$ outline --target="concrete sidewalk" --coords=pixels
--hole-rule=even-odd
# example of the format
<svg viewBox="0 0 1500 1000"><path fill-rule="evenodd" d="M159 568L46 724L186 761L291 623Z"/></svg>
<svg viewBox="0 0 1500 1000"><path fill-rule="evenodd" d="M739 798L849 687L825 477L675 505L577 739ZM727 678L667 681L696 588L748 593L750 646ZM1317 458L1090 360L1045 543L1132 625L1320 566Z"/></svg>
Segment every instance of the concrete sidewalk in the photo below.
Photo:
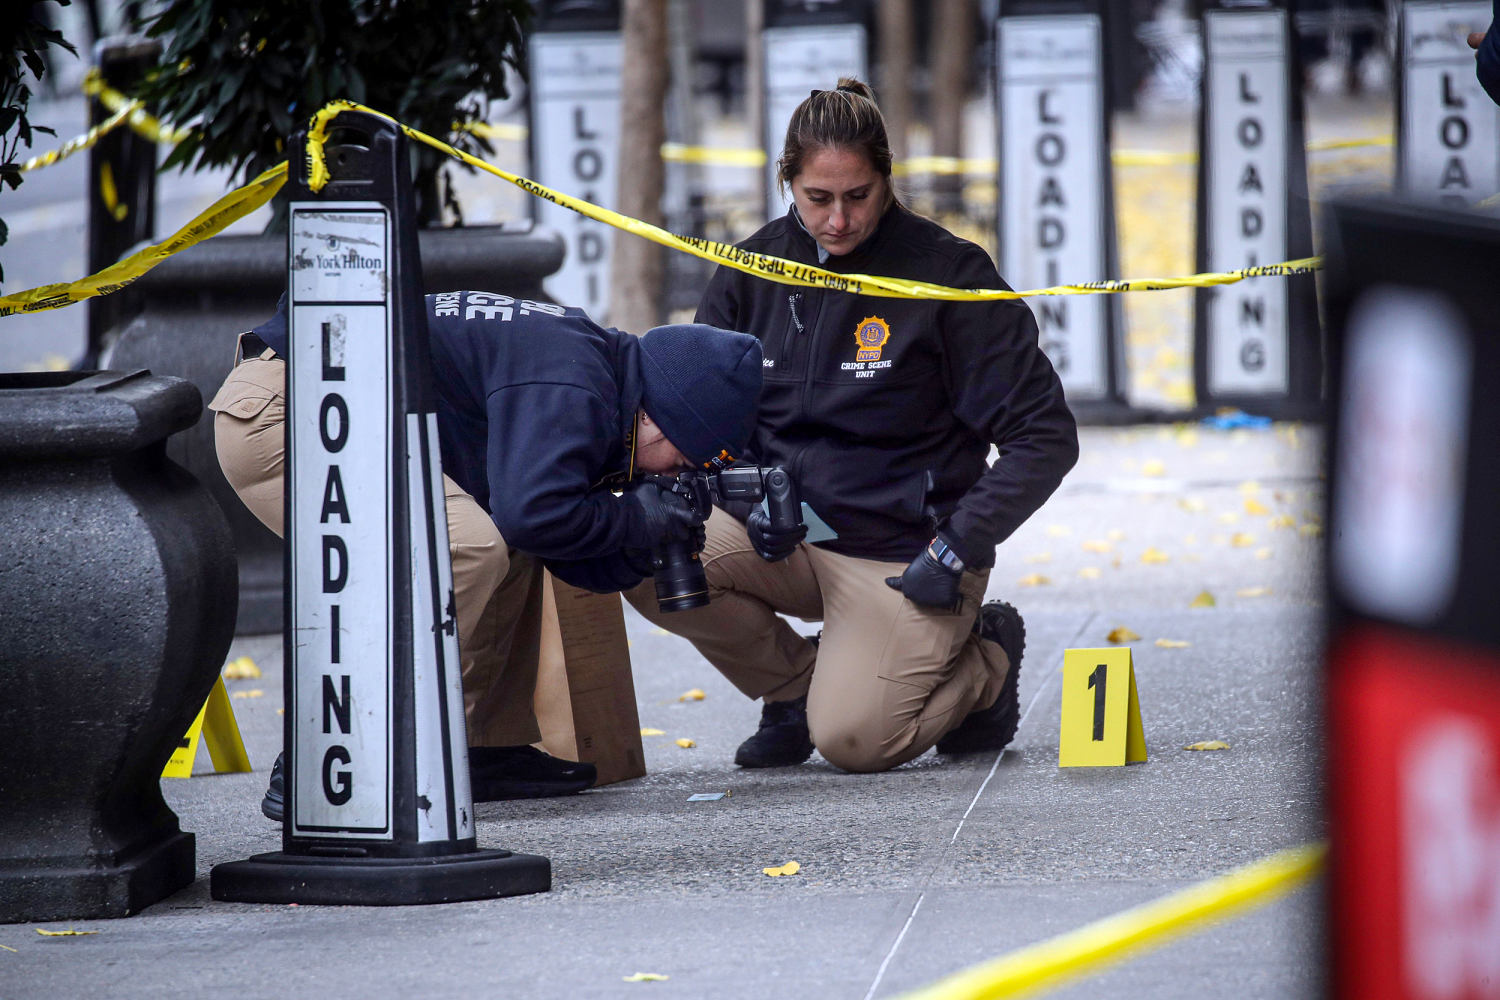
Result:
<svg viewBox="0 0 1500 1000"><path fill-rule="evenodd" d="M132 919L74 923L89 936L43 938L29 925L0 925L0 1000L39 997L367 997L892 997L980 961L1075 928L1283 848L1320 838L1320 438L1307 427L1283 426L1259 431L1177 427L1085 430L1083 460L1054 499L1001 549L989 590L1021 608L1029 630L1020 690L1025 714L1014 746L1002 754L949 760L930 754L885 775L843 775L817 757L802 767L750 773L732 765L733 748L754 729L759 708L736 693L687 645L627 611L641 723L667 735L645 738L649 776L568 799L478 805L478 843L549 856L555 879L549 894L429 907L361 908L227 904L209 899L209 867L280 847L280 832L257 808L281 734L280 638L241 639L230 654L254 657L265 677L230 683L235 708L257 773L165 782L168 799L198 843L199 881ZM1314 997L1321 987L1319 891L1312 886L1257 912L1056 991L1060 997ZM1140 635L1132 644L1150 761L1126 768L1060 770L1057 763L1062 654L1065 647L1102 646L1120 625ZM794 877L766 878L761 869L794 859L803 867ZM1184 752L1184 745L1214 738L1231 744L1224 752ZM688 803L691 793L730 791L721 801ZM636 971L670 976L665 982L623 982ZM707 692L703 702L677 701L694 686ZM1206 591L1215 606L1191 607Z"/></svg>

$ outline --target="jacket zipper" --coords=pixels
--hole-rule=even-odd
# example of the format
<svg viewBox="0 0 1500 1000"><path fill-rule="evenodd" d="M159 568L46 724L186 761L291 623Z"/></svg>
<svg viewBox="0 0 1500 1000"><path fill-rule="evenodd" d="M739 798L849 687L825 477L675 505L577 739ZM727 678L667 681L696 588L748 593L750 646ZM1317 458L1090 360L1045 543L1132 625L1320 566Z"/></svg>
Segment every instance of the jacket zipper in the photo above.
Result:
<svg viewBox="0 0 1500 1000"><path fill-rule="evenodd" d="M788 295L791 318L796 328L799 335L805 335L805 328L798 315L797 308L797 304L801 297L801 293L793 293Z"/></svg>

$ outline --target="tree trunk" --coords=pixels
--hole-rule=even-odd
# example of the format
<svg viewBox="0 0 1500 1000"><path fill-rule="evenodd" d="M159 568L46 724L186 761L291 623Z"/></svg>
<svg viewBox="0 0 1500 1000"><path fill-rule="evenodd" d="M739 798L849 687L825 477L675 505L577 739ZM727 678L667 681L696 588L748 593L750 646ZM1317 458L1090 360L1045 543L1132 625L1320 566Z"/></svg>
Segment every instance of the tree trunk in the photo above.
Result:
<svg viewBox="0 0 1500 1000"><path fill-rule="evenodd" d="M933 123L933 153L938 156L963 157L963 115L968 94L973 41L974 0L933 0L934 22L930 55L933 79L930 118ZM935 210L939 215L962 213L963 175L955 173L938 173L934 182Z"/></svg>
<svg viewBox="0 0 1500 1000"><path fill-rule="evenodd" d="M664 223L660 204L664 181L664 168L659 149L665 138L664 106L668 82L667 0L624 0L622 22L624 61L621 83L621 131L617 206L622 214L660 226ZM663 247L621 232L615 238L611 271L610 325L639 335L662 321Z"/></svg>
<svg viewBox="0 0 1500 1000"><path fill-rule="evenodd" d="M878 98L886 123L894 159L899 162L908 156L907 134L912 116L912 72L915 30L912 0L884 0L878 7L879 57Z"/></svg>

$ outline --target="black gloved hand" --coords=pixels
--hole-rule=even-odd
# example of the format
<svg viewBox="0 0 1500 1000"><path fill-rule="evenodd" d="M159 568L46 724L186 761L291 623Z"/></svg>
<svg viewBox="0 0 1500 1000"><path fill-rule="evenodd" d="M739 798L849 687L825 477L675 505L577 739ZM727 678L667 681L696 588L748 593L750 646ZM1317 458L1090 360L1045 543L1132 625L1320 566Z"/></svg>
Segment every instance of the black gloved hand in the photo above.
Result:
<svg viewBox="0 0 1500 1000"><path fill-rule="evenodd" d="M761 507L755 507L749 514L746 521L747 534L752 545L759 556L768 562L780 561L790 556L807 534L807 526L801 523L790 529L778 529L772 525L769 515Z"/></svg>
<svg viewBox="0 0 1500 1000"><path fill-rule="evenodd" d="M689 538L692 530L700 525L685 499L650 482L641 482L630 489L625 499L636 506L639 515L636 529L627 541L632 548L652 549L669 540Z"/></svg>
<svg viewBox="0 0 1500 1000"><path fill-rule="evenodd" d="M886 578L887 585L902 592L905 597L916 604L952 611L957 609L960 600L959 585L962 575L961 571L950 569L939 563L931 554L927 546L909 565L901 576Z"/></svg>

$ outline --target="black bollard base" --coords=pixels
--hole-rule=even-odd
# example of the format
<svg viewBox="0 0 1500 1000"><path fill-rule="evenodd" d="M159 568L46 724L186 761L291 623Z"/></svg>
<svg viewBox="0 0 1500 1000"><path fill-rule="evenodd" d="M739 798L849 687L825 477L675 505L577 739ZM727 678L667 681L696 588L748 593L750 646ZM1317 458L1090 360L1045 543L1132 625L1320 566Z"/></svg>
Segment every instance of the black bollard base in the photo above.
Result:
<svg viewBox="0 0 1500 1000"><path fill-rule="evenodd" d="M215 866L211 872L211 898L222 901L346 905L413 905L489 899L551 890L550 861L545 857L500 850L481 850L427 858L321 857L273 852Z"/></svg>
<svg viewBox="0 0 1500 1000"><path fill-rule="evenodd" d="M177 831L125 857L93 856L0 861L0 923L128 917L190 885L195 878L195 853L194 834Z"/></svg>

